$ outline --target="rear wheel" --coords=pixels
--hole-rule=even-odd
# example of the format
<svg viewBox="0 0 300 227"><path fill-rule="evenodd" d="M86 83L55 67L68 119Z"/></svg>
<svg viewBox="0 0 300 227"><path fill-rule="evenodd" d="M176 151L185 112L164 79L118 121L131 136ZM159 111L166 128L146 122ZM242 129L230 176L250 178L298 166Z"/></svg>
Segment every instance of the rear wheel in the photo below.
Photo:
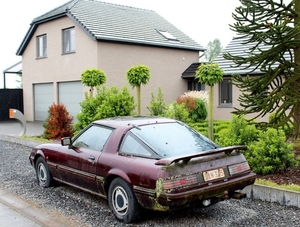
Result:
<svg viewBox="0 0 300 227"><path fill-rule="evenodd" d="M140 209L139 205L135 196L131 188L127 182L120 178L115 178L110 185L108 195L108 200L110 208L113 212L116 218L120 221L125 223L129 223L133 221L138 217Z"/></svg>
<svg viewBox="0 0 300 227"><path fill-rule="evenodd" d="M53 182L53 178L45 161L44 158L40 157L37 159L36 166L36 172L38 184L42 187L47 187L51 186L52 182Z"/></svg>

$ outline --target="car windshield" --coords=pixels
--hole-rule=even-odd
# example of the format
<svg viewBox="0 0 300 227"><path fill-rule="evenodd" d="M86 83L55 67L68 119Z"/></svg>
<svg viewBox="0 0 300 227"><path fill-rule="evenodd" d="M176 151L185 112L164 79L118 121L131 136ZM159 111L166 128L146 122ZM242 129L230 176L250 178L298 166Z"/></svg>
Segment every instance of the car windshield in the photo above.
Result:
<svg viewBox="0 0 300 227"><path fill-rule="evenodd" d="M149 125L132 128L130 131L143 141L151 148L161 157L167 157L184 156L201 152L214 149L218 146L207 138L184 125L177 122L173 123L166 123Z"/></svg>

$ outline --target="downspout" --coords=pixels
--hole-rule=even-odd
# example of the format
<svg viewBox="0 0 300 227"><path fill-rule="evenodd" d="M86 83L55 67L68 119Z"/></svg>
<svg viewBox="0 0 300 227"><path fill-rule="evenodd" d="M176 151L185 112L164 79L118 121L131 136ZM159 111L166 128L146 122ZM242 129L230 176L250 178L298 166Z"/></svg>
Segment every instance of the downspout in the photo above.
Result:
<svg viewBox="0 0 300 227"><path fill-rule="evenodd" d="M6 75L4 71L3 73L3 84L5 90L6 88Z"/></svg>

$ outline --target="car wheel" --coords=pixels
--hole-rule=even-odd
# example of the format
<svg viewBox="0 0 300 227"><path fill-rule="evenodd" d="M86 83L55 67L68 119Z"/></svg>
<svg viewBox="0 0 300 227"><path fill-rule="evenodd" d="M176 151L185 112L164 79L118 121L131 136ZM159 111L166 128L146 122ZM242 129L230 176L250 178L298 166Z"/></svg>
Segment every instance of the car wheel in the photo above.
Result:
<svg viewBox="0 0 300 227"><path fill-rule="evenodd" d="M37 159L36 166L36 171L38 184L42 187L49 187L51 184L53 180L52 176L47 165L45 161L42 157L40 157Z"/></svg>
<svg viewBox="0 0 300 227"><path fill-rule="evenodd" d="M116 218L120 221L125 223L129 223L133 221L138 217L140 208L134 193L133 192L131 188L127 182L120 178L115 178L110 185L108 195L108 200L110 208L113 212Z"/></svg>

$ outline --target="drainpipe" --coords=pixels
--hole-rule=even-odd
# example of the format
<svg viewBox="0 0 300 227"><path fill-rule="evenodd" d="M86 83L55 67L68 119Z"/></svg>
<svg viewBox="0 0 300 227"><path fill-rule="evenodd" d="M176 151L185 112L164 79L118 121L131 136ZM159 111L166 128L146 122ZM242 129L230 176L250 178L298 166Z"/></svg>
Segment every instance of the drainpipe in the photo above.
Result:
<svg viewBox="0 0 300 227"><path fill-rule="evenodd" d="M5 90L6 88L6 81L5 72L3 72L3 84Z"/></svg>

